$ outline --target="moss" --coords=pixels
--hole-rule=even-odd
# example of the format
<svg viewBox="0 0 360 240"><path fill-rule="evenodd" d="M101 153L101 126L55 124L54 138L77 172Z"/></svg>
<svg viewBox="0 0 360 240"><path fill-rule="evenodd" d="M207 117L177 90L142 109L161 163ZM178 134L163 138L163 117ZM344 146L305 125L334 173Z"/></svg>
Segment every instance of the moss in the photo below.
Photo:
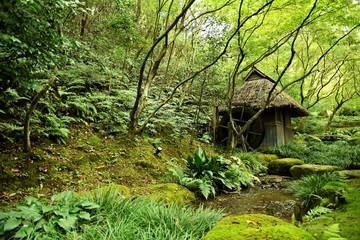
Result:
<svg viewBox="0 0 360 240"><path fill-rule="evenodd" d="M355 146L360 144L360 136L353 136L351 137L347 140L349 144L350 145Z"/></svg>
<svg viewBox="0 0 360 240"><path fill-rule="evenodd" d="M301 165L305 163L302 160L293 158L283 158L281 159L277 159L270 162L268 166L268 172L271 174L273 174L285 176L291 176L290 172L290 168L294 166L295 165Z"/></svg>
<svg viewBox="0 0 360 240"><path fill-rule="evenodd" d="M314 239L309 233L293 225L275 217L262 214L246 214L244 215L227 217L223 219L211 230L207 234L204 238L204 240L256 240L268 239L277 240L281 240L285 239L290 240L299 240Z"/></svg>
<svg viewBox="0 0 360 240"><path fill-rule="evenodd" d="M101 144L101 139L96 135L92 135L92 136L88 138L88 140L91 144L96 145L97 145Z"/></svg>
<svg viewBox="0 0 360 240"><path fill-rule="evenodd" d="M291 167L290 171L292 176L296 178L299 178L303 176L306 176L314 174L322 174L328 172L333 172L339 170L339 168L335 166L327 165L322 165L308 164L305 164L301 165L296 165L292 167Z"/></svg>
<svg viewBox="0 0 360 240"><path fill-rule="evenodd" d="M116 192L119 196L123 196L129 198L131 197L130 189L128 187L121 185L110 185L108 186L107 186L95 189L88 191L82 191L77 193L78 196L82 196L88 194L95 195L101 192Z"/></svg>
<svg viewBox="0 0 360 240"><path fill-rule="evenodd" d="M260 161L264 166L268 167L268 166L270 162L275 160L280 158L277 155L273 154L258 154L258 157Z"/></svg>
<svg viewBox="0 0 360 240"><path fill-rule="evenodd" d="M173 203L181 205L192 205L195 201L195 196L193 192L184 187L174 183L166 183L162 184L148 185L144 187L136 187L131 189L132 194L135 196L144 196L148 197L152 199L158 199L166 203Z"/></svg>
<svg viewBox="0 0 360 240"><path fill-rule="evenodd" d="M339 172L349 178L360 178L360 170L344 170Z"/></svg>

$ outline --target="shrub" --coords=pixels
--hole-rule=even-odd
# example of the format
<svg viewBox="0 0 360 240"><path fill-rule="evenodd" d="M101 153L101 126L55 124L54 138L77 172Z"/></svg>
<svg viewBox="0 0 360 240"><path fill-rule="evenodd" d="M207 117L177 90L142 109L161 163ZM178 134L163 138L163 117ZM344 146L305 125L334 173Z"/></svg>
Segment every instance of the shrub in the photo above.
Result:
<svg viewBox="0 0 360 240"><path fill-rule="evenodd" d="M256 175L267 171L267 167L262 164L258 154L257 153L249 152L237 152L233 155L236 157L240 159L244 162L246 166L252 173Z"/></svg>
<svg viewBox="0 0 360 240"><path fill-rule="evenodd" d="M231 161L220 156L213 156L207 157L204 151L200 147L194 157L189 156L186 160L187 169L185 169L176 165L169 169L172 175L174 180L207 199L211 193L214 197L216 193L222 190L240 190L242 186L247 186L252 185L253 181L257 179L254 175L242 168L239 164L230 162Z"/></svg>
<svg viewBox="0 0 360 240"><path fill-rule="evenodd" d="M13 211L8 213L0 212L0 236L7 238L25 238L30 239L39 234L53 234L58 232L67 231L78 228L80 224L92 220L91 216L94 212L94 209L99 208L99 205L84 199L77 198L72 192L67 191L60 194L52 196L50 204L44 203L33 197L26 197L26 206L17 206L18 211Z"/></svg>

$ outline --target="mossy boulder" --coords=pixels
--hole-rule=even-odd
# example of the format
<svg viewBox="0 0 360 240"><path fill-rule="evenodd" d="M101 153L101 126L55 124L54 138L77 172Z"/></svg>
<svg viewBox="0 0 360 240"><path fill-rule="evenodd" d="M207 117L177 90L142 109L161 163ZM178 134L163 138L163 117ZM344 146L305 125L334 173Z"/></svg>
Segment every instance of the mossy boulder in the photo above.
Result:
<svg viewBox="0 0 360 240"><path fill-rule="evenodd" d="M345 202L344 192L345 190L345 182L341 181L336 181L338 182L329 182L324 186L320 189L320 191L319 195L323 198L322 201L322 205L329 208L335 208L339 206Z"/></svg>
<svg viewBox="0 0 360 240"><path fill-rule="evenodd" d="M264 239L281 240L287 239L288 240L311 240L315 239L308 232L282 220L275 217L262 214L246 214L244 215L236 216L232 216L224 218L216 224L214 228L207 233L203 240L260 240Z"/></svg>
<svg viewBox="0 0 360 240"><path fill-rule="evenodd" d="M302 165L298 165L292 166L290 170L291 176L295 177L296 178L301 178L299 177L315 174L322 174L328 172L333 172L338 170L340 169L336 166L328 165L322 165L308 164L304 164Z"/></svg>
<svg viewBox="0 0 360 240"><path fill-rule="evenodd" d="M339 172L349 178L360 178L360 170L344 170Z"/></svg>
<svg viewBox="0 0 360 240"><path fill-rule="evenodd" d="M286 176L291 176L290 171L291 168L296 165L301 165L305 163L302 160L293 158L281 158L283 159L278 159L271 161L268 165L268 173L270 174Z"/></svg>
<svg viewBox="0 0 360 240"><path fill-rule="evenodd" d="M271 161L279 159L279 157L277 155L273 154L259 154L258 157L260 161L263 165L267 167Z"/></svg>
<svg viewBox="0 0 360 240"><path fill-rule="evenodd" d="M353 136L348 139L347 140L349 144L349 145L356 146L354 145L359 145L360 143L360 136Z"/></svg>
<svg viewBox="0 0 360 240"><path fill-rule="evenodd" d="M173 183L165 183L161 184L157 184L151 185L151 184L144 187L135 187L130 190L134 196L142 196L147 197L151 199L157 199L161 201L169 204L173 203L181 205L190 205L194 203L196 199L195 198L195 194L186 188L180 185Z"/></svg>

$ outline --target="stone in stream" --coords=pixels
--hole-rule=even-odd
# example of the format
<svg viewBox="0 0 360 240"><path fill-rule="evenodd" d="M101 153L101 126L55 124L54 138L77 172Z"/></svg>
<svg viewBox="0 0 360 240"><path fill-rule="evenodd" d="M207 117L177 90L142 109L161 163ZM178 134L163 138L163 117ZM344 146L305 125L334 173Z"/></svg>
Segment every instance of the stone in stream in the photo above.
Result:
<svg viewBox="0 0 360 240"><path fill-rule="evenodd" d="M291 176L290 170L293 166L297 165L301 165L305 163L302 160L293 158L283 158L281 159L277 159L270 162L268 166L268 173L274 175Z"/></svg>
<svg viewBox="0 0 360 240"><path fill-rule="evenodd" d="M304 176L315 174L322 174L328 172L333 172L339 170L339 168L335 166L329 165L322 165L308 164L304 164L302 165L296 165L292 167L291 166L290 172L292 176L296 178L300 178Z"/></svg>

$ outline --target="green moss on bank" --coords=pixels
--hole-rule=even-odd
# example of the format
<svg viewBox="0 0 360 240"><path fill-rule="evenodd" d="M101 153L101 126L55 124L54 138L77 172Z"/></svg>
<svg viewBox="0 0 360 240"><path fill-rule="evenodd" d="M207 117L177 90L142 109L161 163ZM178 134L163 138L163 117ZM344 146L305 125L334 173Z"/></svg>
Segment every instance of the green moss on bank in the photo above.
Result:
<svg viewBox="0 0 360 240"><path fill-rule="evenodd" d="M20 149L0 153L0 208L9 208L28 195L36 196L40 194L49 196L56 192L67 190L78 191L85 191L112 185L123 185L129 187L135 187L161 183L165 172L168 167L167 163L171 158L174 162L193 154L199 145L209 153L214 153L210 146L192 139L191 137L180 139L175 139L168 137L159 138L157 143L163 150L158 156L154 155L155 149L151 141L145 140L140 136L132 140L126 136L113 137L99 134L88 128L84 129L73 129L66 145L55 144L50 142L34 145L33 154L23 154Z"/></svg>
<svg viewBox="0 0 360 240"><path fill-rule="evenodd" d="M293 225L275 217L262 214L246 214L244 215L227 217L223 219L205 236L204 240L260 240L264 239L279 240L285 240L283 239L292 240L310 240L314 239L309 233Z"/></svg>
<svg viewBox="0 0 360 240"><path fill-rule="evenodd" d="M360 193L359 195L360 187L360 180L358 177L357 179L353 179L349 182L349 186L344 194L346 201L346 203L337 209L319 219L310 222L304 223L302 227L307 231L311 233L317 239L321 240L325 240L330 239L331 229L334 224L339 224L340 232L332 232L338 235L349 240L360 240Z"/></svg>

